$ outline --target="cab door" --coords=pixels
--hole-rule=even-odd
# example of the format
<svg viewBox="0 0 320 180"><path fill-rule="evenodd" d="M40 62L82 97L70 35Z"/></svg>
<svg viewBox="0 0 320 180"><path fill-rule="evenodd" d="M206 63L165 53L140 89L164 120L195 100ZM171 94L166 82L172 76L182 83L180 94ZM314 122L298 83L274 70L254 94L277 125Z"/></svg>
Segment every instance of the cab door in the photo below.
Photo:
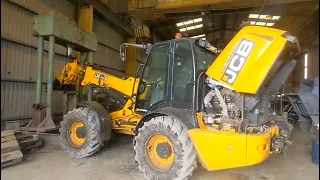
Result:
<svg viewBox="0 0 320 180"><path fill-rule="evenodd" d="M143 111L147 111L156 106L167 101L168 93L168 82L169 72L168 72L171 53L170 48L171 50L171 42L166 42L168 43L163 43L154 45L151 50L148 56L142 73L137 95L137 99L136 108Z"/></svg>
<svg viewBox="0 0 320 180"><path fill-rule="evenodd" d="M178 108L192 110L194 109L193 105L194 101L195 83L195 77L193 49L191 47L191 42L186 39L182 39L174 42L173 62L172 85L171 83L172 97L172 107Z"/></svg>

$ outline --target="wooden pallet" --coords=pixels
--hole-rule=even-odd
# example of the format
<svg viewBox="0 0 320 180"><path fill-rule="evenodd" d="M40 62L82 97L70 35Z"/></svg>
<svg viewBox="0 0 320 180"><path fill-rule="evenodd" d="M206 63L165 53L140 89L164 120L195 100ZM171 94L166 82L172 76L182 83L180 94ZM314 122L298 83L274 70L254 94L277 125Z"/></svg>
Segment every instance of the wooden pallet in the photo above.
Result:
<svg viewBox="0 0 320 180"><path fill-rule="evenodd" d="M8 131L2 131L1 134L1 167L3 167L17 163L22 161L23 156L23 152L24 153L31 150L31 151L36 150L42 145L42 140L36 135L34 133L24 132L10 130Z"/></svg>
<svg viewBox="0 0 320 180"><path fill-rule="evenodd" d="M15 135L15 134L19 134L22 132L17 132L13 131L9 130L11 131L2 131L1 134L1 168L6 166L14 164L22 161L23 154L22 153L20 150L20 147Z"/></svg>
<svg viewBox="0 0 320 180"><path fill-rule="evenodd" d="M39 139L38 135L31 135L27 136L23 138L18 140L19 145L23 153L24 152L30 150L35 150L39 148L42 144L42 140Z"/></svg>

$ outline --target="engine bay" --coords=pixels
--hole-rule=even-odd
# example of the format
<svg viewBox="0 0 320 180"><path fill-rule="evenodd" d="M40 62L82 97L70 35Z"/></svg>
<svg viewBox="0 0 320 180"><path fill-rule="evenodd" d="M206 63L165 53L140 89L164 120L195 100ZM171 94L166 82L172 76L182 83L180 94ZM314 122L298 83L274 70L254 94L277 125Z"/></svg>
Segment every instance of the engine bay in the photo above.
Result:
<svg viewBox="0 0 320 180"><path fill-rule="evenodd" d="M271 113L267 120L261 123L256 123L255 118L263 117L263 110L261 110L260 101L258 97L238 93L215 80L209 77L206 77L204 83L205 89L204 87L203 106L203 112L202 117L203 123L213 131L223 131L235 133L254 134L260 134L265 132L270 126L278 126L279 130L279 135L275 136L272 140L270 149L274 152L279 153L284 153L288 144L292 144L288 140L293 126L287 122L286 116L275 116ZM249 112L253 112L257 116L252 116Z"/></svg>
<svg viewBox="0 0 320 180"><path fill-rule="evenodd" d="M243 121L241 109L242 107L235 103L242 97L237 93L218 82L209 77L207 77L205 81L205 95L203 99L204 111L205 112L203 118L204 123L208 126L213 130L220 130L224 131L237 132L241 131L241 125Z"/></svg>

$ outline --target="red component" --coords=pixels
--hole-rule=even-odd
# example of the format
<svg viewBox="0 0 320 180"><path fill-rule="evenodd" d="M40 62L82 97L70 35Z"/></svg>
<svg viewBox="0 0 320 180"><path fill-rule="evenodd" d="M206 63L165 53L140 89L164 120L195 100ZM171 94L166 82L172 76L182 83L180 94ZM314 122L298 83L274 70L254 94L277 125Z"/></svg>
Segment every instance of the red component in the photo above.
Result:
<svg viewBox="0 0 320 180"><path fill-rule="evenodd" d="M123 116L125 116L125 110L123 110L122 113Z"/></svg>
<svg viewBox="0 0 320 180"><path fill-rule="evenodd" d="M262 150L266 150L266 146L267 147L264 143L262 146Z"/></svg>

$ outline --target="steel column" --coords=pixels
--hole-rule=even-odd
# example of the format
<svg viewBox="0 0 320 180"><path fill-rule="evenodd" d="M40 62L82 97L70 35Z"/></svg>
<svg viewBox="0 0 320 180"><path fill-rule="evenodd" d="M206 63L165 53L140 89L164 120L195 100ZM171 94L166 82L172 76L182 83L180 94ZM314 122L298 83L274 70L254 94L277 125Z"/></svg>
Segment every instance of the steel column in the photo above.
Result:
<svg viewBox="0 0 320 180"><path fill-rule="evenodd" d="M32 119L26 127L22 128L22 130L37 131L38 126L39 126L42 121L44 117L44 107L45 107L42 103L42 86L43 68L43 60L44 42L44 38L40 36L38 38L38 55L37 70L36 89L36 103L32 105L33 109L33 112Z"/></svg>
<svg viewBox="0 0 320 180"><path fill-rule="evenodd" d="M54 64L54 60L55 42L55 38L54 36L50 36L49 39L49 69L48 76L47 87L47 91L46 106L47 104L46 111L46 118L51 118L52 116L52 108L53 90L53 80Z"/></svg>
<svg viewBox="0 0 320 180"><path fill-rule="evenodd" d="M79 8L78 16L78 20L77 22L78 26L89 32L92 32L93 26L93 7L91 6L84 6ZM77 59L80 60L81 56L79 51L77 54Z"/></svg>
<svg viewBox="0 0 320 180"><path fill-rule="evenodd" d="M46 110L46 116L37 129L38 132L44 132L57 129L58 128L55 124L52 118L52 109L53 89L53 80L54 64L55 44L55 37L51 35L49 37L49 53L48 57L49 61L48 65L49 67L48 77L47 88Z"/></svg>
<svg viewBox="0 0 320 180"><path fill-rule="evenodd" d="M43 68L43 57L44 41L43 37L39 37L38 40L38 54L37 71L36 89L36 104L40 104L42 100L42 86Z"/></svg>
<svg viewBox="0 0 320 180"><path fill-rule="evenodd" d="M136 59L136 49L133 47L128 47L127 49L127 53L125 63L125 71L127 76L129 76L133 77L135 75ZM136 39L134 38L128 38L127 41L129 43L135 44L136 43Z"/></svg>
<svg viewBox="0 0 320 180"><path fill-rule="evenodd" d="M92 32L93 28L93 8L90 4L90 6L83 6L79 8L78 16L78 20L77 22L78 26L89 32ZM84 92L85 88L80 86L81 81L80 80L77 82L76 91L79 92L79 100L82 101L83 99ZM90 86L88 86L88 101L91 101L92 99L92 87ZM84 63L83 52L82 55L79 51L77 54L77 59L80 60L81 63ZM87 53L87 59L91 65L94 63L90 63L90 57L92 60L92 51L91 53Z"/></svg>

